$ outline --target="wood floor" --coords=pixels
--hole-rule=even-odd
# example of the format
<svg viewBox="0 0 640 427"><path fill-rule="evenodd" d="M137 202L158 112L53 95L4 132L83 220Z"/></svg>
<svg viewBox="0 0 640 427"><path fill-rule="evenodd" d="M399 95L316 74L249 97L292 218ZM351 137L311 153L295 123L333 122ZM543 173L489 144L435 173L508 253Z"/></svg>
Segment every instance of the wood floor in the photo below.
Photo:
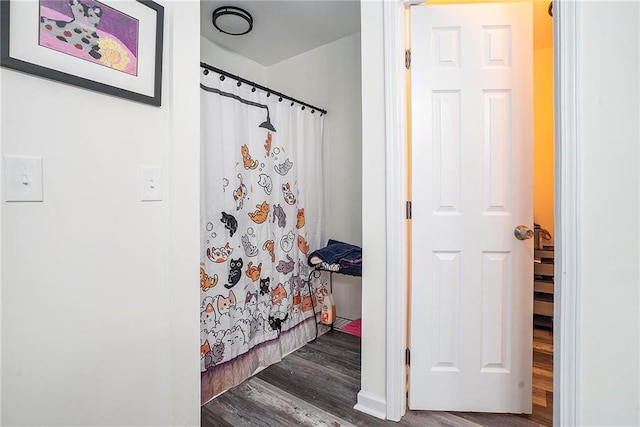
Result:
<svg viewBox="0 0 640 427"><path fill-rule="evenodd" d="M360 386L360 339L338 331L331 331L285 358L281 362L267 368L255 376L203 406L201 410L201 425L205 427L214 426L354 426L459 426L466 427L489 426L528 426L551 425L552 379L552 340L549 332L537 330L534 334L534 413L530 416L499 414L453 413L418 411L408 411L399 423L384 421L357 411L353 409Z"/></svg>

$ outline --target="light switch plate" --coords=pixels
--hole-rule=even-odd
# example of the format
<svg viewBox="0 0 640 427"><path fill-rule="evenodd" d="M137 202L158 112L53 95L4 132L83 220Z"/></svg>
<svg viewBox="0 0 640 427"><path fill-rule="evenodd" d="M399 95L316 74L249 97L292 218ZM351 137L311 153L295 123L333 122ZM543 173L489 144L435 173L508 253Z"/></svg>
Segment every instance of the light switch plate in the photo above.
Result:
<svg viewBox="0 0 640 427"><path fill-rule="evenodd" d="M24 156L4 155L4 178L5 202L43 202L43 182L42 161L42 157L28 157Z"/></svg>
<svg viewBox="0 0 640 427"><path fill-rule="evenodd" d="M157 166L140 166L140 201L162 201L162 168Z"/></svg>

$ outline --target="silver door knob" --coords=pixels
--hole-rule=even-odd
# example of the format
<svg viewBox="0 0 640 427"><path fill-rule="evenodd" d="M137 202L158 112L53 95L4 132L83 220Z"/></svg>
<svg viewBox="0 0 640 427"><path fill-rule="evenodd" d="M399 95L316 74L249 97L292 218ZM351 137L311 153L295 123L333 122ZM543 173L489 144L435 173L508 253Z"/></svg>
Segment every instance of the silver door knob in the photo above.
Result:
<svg viewBox="0 0 640 427"><path fill-rule="evenodd" d="M515 237L519 240L525 240L530 239L534 237L534 232L530 229L527 227L523 225L519 225L514 229L514 233Z"/></svg>

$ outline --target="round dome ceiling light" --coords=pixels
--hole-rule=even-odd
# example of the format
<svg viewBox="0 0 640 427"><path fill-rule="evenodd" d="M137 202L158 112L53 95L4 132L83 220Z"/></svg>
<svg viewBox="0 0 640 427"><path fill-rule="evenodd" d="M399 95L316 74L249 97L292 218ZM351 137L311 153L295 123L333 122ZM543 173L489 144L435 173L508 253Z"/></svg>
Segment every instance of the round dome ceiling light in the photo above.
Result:
<svg viewBox="0 0 640 427"><path fill-rule="evenodd" d="M214 10L212 17L212 22L215 28L226 34L238 36L246 34L250 32L253 26L253 18L248 12L240 8L231 6L224 6Z"/></svg>

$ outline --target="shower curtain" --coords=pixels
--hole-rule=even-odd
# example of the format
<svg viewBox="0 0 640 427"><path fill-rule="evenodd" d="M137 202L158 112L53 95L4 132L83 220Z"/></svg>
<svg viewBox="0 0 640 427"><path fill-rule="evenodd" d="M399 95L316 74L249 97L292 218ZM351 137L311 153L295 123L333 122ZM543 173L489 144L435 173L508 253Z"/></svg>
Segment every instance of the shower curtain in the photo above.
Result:
<svg viewBox="0 0 640 427"><path fill-rule="evenodd" d="M200 274L201 300L201 399L203 403L250 377L257 369L279 361L283 355L298 348L314 337L316 329L314 312L323 295L322 284L313 282L311 292L306 285L310 270L307 264L307 254L320 247L323 241L321 149L322 145L323 118L320 113L254 88L205 69L201 69L201 251Z"/></svg>

